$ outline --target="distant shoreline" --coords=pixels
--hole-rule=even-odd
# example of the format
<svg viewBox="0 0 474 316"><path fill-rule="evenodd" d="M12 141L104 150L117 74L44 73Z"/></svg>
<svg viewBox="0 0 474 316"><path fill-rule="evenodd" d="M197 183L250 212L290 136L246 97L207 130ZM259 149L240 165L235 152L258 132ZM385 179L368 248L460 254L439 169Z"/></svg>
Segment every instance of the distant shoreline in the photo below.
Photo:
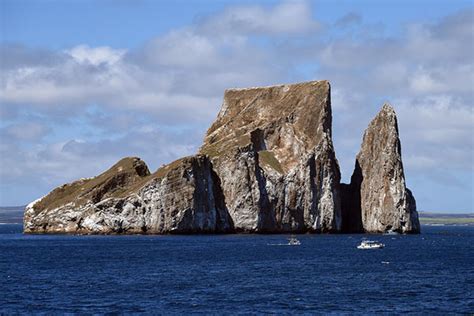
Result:
<svg viewBox="0 0 474 316"><path fill-rule="evenodd" d="M419 217L421 225L428 225L437 226L446 225L467 226L474 226L474 213L447 213L425 212L419 212Z"/></svg>
<svg viewBox="0 0 474 316"><path fill-rule="evenodd" d="M0 223L1 225L10 224L22 224L23 222L23 216L24 210L26 206L0 206Z"/></svg>

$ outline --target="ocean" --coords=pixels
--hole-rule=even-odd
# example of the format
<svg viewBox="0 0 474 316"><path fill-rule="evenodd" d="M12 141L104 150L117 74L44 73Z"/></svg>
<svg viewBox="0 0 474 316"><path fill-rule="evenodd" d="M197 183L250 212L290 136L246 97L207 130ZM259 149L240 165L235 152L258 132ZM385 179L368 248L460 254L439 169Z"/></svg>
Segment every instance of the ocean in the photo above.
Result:
<svg viewBox="0 0 474 316"><path fill-rule="evenodd" d="M16 314L33 313L56 314L72 313L79 314L194 314L381 314L419 313L435 315L474 313L474 226L422 226L422 235L298 235L301 246L287 246L287 235L269 235L109 236L23 235L21 225L0 225L0 314ZM364 237L385 243L386 248L375 250L360 250L356 247Z"/></svg>

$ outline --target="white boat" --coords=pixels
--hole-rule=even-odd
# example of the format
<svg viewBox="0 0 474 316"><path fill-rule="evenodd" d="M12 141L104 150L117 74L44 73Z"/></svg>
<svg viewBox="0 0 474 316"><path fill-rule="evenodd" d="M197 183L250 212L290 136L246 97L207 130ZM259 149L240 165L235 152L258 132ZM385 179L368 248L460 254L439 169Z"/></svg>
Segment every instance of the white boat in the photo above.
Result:
<svg viewBox="0 0 474 316"><path fill-rule="evenodd" d="M294 246L299 245L301 245L301 243L297 238L293 237L289 238L288 239L288 245Z"/></svg>
<svg viewBox="0 0 474 316"><path fill-rule="evenodd" d="M357 246L358 249L377 249L384 248L385 245L382 243L375 241L363 240L360 245Z"/></svg>

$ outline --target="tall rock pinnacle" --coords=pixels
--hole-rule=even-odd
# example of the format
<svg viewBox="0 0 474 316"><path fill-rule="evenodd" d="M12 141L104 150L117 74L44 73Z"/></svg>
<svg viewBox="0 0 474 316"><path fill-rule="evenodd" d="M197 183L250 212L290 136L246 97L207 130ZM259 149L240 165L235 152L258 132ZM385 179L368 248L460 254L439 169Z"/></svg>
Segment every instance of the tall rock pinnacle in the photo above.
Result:
<svg viewBox="0 0 474 316"><path fill-rule="evenodd" d="M410 190L406 189L403 166L401 156L401 148L398 131L397 116L391 105L385 103L381 110L369 125L364 135L360 151L356 158L355 169L351 179L351 185L342 185L343 197L343 218L344 224L343 230L347 231L384 232L391 230L402 233L418 233L420 228L415 200Z"/></svg>

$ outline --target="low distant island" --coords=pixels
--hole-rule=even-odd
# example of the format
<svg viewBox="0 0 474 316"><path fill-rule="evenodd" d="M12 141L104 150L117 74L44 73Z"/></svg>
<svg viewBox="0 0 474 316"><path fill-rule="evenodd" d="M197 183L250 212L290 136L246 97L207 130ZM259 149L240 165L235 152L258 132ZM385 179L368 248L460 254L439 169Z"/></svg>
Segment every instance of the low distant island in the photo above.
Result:
<svg viewBox="0 0 474 316"><path fill-rule="evenodd" d="M420 212L419 217L420 215L420 222L422 225L433 226L474 226L474 213L451 213L429 212Z"/></svg>
<svg viewBox="0 0 474 316"><path fill-rule="evenodd" d="M383 233L391 231L401 233L420 233L420 225L414 197L410 190L406 188L396 114L390 104L385 104L365 132L350 184L340 183L340 172L332 141L332 114L329 81L312 81L296 84L226 90L222 107L215 121L207 132L202 146L196 155L179 159L151 173L145 163L139 158L124 158L100 175L61 186L26 207L24 217L24 233L122 234L259 233Z"/></svg>

